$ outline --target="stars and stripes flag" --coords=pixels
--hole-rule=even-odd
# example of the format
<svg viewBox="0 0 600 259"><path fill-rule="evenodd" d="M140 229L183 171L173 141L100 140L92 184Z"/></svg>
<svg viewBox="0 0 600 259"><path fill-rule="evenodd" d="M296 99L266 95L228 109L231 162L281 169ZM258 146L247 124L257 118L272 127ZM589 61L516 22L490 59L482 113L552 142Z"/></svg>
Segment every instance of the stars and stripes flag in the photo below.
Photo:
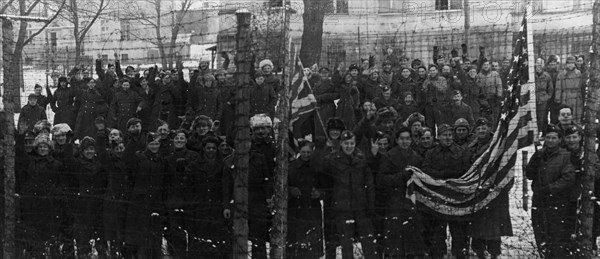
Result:
<svg viewBox="0 0 600 259"><path fill-rule="evenodd" d="M307 79L304 75L303 66L296 51L295 44L292 44L291 49L292 49L291 53L294 53L294 75L291 79L290 89L291 93L291 113L289 121L290 126L290 130L292 132L295 122L302 122L309 114L315 110L317 106L317 102L310 85Z"/></svg>
<svg viewBox="0 0 600 259"><path fill-rule="evenodd" d="M499 197L508 197L500 193L508 192L514 183L514 168L517 158L517 150L533 144L534 136L533 126L535 113L535 87L530 83L526 83L528 77L527 20L525 15L514 45L512 59L502 106L500 121L488 148L473 164L469 170L460 178L444 180L435 179L415 167L408 168L414 173L408 183L409 198L433 212L449 216L463 216L473 214L485 207Z"/></svg>

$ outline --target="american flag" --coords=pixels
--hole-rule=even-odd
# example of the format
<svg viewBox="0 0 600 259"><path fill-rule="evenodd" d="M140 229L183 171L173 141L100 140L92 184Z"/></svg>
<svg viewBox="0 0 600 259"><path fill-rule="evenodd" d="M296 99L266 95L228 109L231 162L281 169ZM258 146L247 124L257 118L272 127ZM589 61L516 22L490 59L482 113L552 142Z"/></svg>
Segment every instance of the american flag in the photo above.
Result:
<svg viewBox="0 0 600 259"><path fill-rule="evenodd" d="M514 168L517 157L517 150L533 144L535 132L533 117L535 113L535 88L532 83L527 83L528 77L527 20L525 15L519 33L514 46L509 75L502 105L500 121L488 149L476 160L468 171L461 177L457 179L441 180L432 178L416 167L408 168L414 173L408 183L409 190L408 197L436 213L451 216L463 216L475 213L485 207L497 198L503 192L510 190L514 183Z"/></svg>
<svg viewBox="0 0 600 259"><path fill-rule="evenodd" d="M290 124L290 131L292 131L295 122L302 122L305 117L315 110L317 106L317 102L313 94L310 84L304 75L303 66L295 50L296 50L295 45L292 43L292 53L294 53L294 75L291 80L291 113L289 122Z"/></svg>

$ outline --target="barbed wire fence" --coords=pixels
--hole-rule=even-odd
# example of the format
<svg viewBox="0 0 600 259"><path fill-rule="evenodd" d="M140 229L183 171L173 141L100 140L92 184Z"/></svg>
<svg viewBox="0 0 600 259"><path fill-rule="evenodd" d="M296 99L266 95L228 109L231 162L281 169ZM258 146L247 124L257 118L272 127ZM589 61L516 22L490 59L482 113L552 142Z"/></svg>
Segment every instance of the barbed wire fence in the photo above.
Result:
<svg viewBox="0 0 600 259"><path fill-rule="evenodd" d="M433 28L417 31L401 26L395 30L384 34L355 34L332 32L324 32L322 53L319 67L327 67L333 70L335 64L343 63L347 66L353 63L360 63L360 59L373 54L376 66L381 67L381 63L386 59L386 50L391 47L396 56L407 56L410 60L419 59L426 64L433 63L433 46L440 46L440 53L449 58L451 49L460 49L465 37L460 29ZM531 191L524 193L524 175L522 167L522 154L520 151L515 168L515 182L510 194L510 210L514 233L513 237L503 238L503 258L538 258L531 222ZM273 9L253 9L252 25L253 49L256 64L263 59L271 59L278 70L284 67L287 61L285 46L282 39L284 24L281 14ZM557 55L561 61L572 55L588 55L592 26L578 26L551 30L538 30L534 32L534 56L547 59L549 55ZM512 26L498 26L472 27L469 50L470 59L477 59L478 46L486 46L486 57L491 60L500 62L512 54L514 33ZM48 47L31 44L24 53L25 65L32 65L31 69L24 70L24 79L25 91L21 93L21 106L27 104L27 96L32 93L34 84L45 85L47 75L44 70L47 60L43 59L28 58L48 53ZM220 16L221 26L217 40L201 43L202 45L213 44L218 47L215 53L217 66L221 65L223 60L219 53L226 50L232 58L235 53L235 14L228 14ZM54 66L70 67L67 61L72 55L68 50L75 47L60 44L54 51L56 55L63 56L52 61ZM141 49L138 47L121 46L112 49L103 47L97 48L86 47L84 51L117 51L121 53ZM130 60L129 64L140 64L147 65L154 64L153 59ZM291 31L294 43L301 44L299 35L302 31ZM97 45L103 39L88 39L86 45ZM92 76L94 57L88 57L87 61ZM52 123L53 111L47 109L48 119ZM146 45L142 49L153 50L156 46ZM534 152L533 148L527 148L529 158ZM194 32L191 36L203 35L203 32ZM202 21L197 19L187 22L191 24ZM100 36L110 36L111 32ZM67 205L74 200L66 200ZM148 41L155 36L149 35ZM61 70L62 74L70 69ZM530 204L526 210L525 203ZM201 238L190 236L190 239Z"/></svg>

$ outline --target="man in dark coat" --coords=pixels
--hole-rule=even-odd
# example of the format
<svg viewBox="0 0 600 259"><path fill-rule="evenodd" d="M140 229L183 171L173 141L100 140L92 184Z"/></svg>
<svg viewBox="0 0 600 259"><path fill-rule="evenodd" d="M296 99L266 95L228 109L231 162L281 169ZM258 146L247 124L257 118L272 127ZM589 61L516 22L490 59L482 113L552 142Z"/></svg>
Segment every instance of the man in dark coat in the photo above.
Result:
<svg viewBox="0 0 600 259"><path fill-rule="evenodd" d="M50 102L50 97L48 96L41 95L43 88L41 85L37 84L34 87L34 95L38 96L37 97L37 104L44 109L45 112L47 106Z"/></svg>
<svg viewBox="0 0 600 259"><path fill-rule="evenodd" d="M459 178L469 169L471 156L470 152L458 146L453 140L453 128L449 125L443 124L438 127L438 133L437 137L439 145L427 151L425 157L422 168L423 172L436 179L442 180ZM467 231L468 221L460 219L450 219L431 213L423 213L425 229L425 235L430 240L426 240L430 253L431 257L442 257L446 252L446 225L449 225L450 231L452 238L452 254L459 259L467 258L468 254L468 240Z"/></svg>
<svg viewBox="0 0 600 259"><path fill-rule="evenodd" d="M136 113L140 112L144 106L144 101L137 92L131 89L131 82L127 79L122 79L118 82L121 84L121 88L115 95L110 106L109 113L109 117L113 123L113 128L116 128L122 131L127 131L126 125L128 120L134 117L136 117Z"/></svg>
<svg viewBox="0 0 600 259"><path fill-rule="evenodd" d="M544 147L535 153L530 160L526 168L526 178L532 181L532 223L538 251L543 258L568 258L571 254L570 248L572 244L571 235L575 229L575 221L573 204L572 200L574 195L576 178L575 169L571 162L571 153L559 147L563 136L561 130L550 125L546 131Z"/></svg>
<svg viewBox="0 0 600 259"><path fill-rule="evenodd" d="M333 210L335 214L336 227L339 240L342 246L342 258L346 259L354 258L353 251L353 238L362 243L363 254L366 259L376 258L374 246L374 231L370 216L374 214L374 205L375 193L374 189L373 176L367 162L366 156L360 150L356 148L356 139L354 135L351 131L345 130L341 135L341 148L327 156L323 169L323 175L327 177L331 192L327 194L331 196Z"/></svg>
<svg viewBox="0 0 600 259"><path fill-rule="evenodd" d="M221 99L221 89L218 88L213 75L209 74L204 77L204 83L199 83L198 87L192 88L189 92L189 96L187 99L187 111L191 111L195 116L204 115L210 117L213 121L217 120L220 121L222 116L223 107L223 103Z"/></svg>
<svg viewBox="0 0 600 259"><path fill-rule="evenodd" d="M485 251L488 251L493 258L498 258L501 253L501 236L512 236L512 227L509 210L509 200L508 193L509 189L504 189L499 196L480 211L473 221L470 227L469 235L472 239L472 247L479 258L485 258ZM476 121L475 127L476 141L469 146L472 154L471 160L474 162L477 159L487 150L491 142L493 135L490 131L489 124L486 118L481 118Z"/></svg>
<svg viewBox="0 0 600 259"><path fill-rule="evenodd" d="M279 77L275 74L273 73L274 67L274 66L271 60L267 59L260 61L259 63L259 67L264 77L264 84L271 87L274 91L276 95L280 95L279 91L281 90L281 81Z"/></svg>
<svg viewBox="0 0 600 259"><path fill-rule="evenodd" d="M260 71L255 74L255 78L254 83L251 87L252 87L250 95L250 115L253 116L253 115L265 113L269 115L269 117L273 118L275 114L275 108L277 101L277 96L275 91L271 85L265 84L265 77Z"/></svg>
<svg viewBox="0 0 600 259"><path fill-rule="evenodd" d="M21 134L25 133L28 130L33 130L36 123L41 120L46 120L47 118L45 111L41 106L37 105L38 97L34 94L30 94L28 97L28 103L22 107L19 117L17 125L18 132Z"/></svg>
<svg viewBox="0 0 600 259"><path fill-rule="evenodd" d="M77 90L73 87L68 87L69 83L66 77L60 77L58 80L58 84L56 90L53 95L47 86L46 91L50 102L50 106L55 115L53 123L55 125L62 123L66 123L72 128L74 127L75 119L74 107L73 105Z"/></svg>

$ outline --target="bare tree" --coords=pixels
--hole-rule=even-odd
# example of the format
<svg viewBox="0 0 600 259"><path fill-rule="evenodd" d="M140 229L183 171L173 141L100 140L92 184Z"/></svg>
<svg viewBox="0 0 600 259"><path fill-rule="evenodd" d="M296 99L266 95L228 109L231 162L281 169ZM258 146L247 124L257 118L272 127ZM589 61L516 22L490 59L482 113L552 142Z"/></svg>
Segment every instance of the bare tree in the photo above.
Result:
<svg viewBox="0 0 600 259"><path fill-rule="evenodd" d="M160 57L163 68L173 69L174 59L177 51L175 50L177 43L176 43L180 29L182 28L182 23L187 14L192 4L192 0L184 0L179 2L177 7L170 5L166 5L163 0L145 0L132 3L126 11L127 19L142 26L147 26L148 29L144 28L131 32L131 36L137 39L150 42L158 47ZM148 38L149 29L153 30L155 35Z"/></svg>
<svg viewBox="0 0 600 259"><path fill-rule="evenodd" d="M304 10L302 15L303 19L303 27L302 42L299 54L302 64L311 65L318 63L321 57L322 43L323 25L326 12L332 7L329 0L304 0Z"/></svg>
<svg viewBox="0 0 600 259"><path fill-rule="evenodd" d="M84 40L91 27L92 27L101 15L106 11L110 4L110 0L66 0L66 2L61 17L73 24L73 34L75 41L75 60L74 64L79 64L81 60L81 56L83 52L83 46Z"/></svg>

